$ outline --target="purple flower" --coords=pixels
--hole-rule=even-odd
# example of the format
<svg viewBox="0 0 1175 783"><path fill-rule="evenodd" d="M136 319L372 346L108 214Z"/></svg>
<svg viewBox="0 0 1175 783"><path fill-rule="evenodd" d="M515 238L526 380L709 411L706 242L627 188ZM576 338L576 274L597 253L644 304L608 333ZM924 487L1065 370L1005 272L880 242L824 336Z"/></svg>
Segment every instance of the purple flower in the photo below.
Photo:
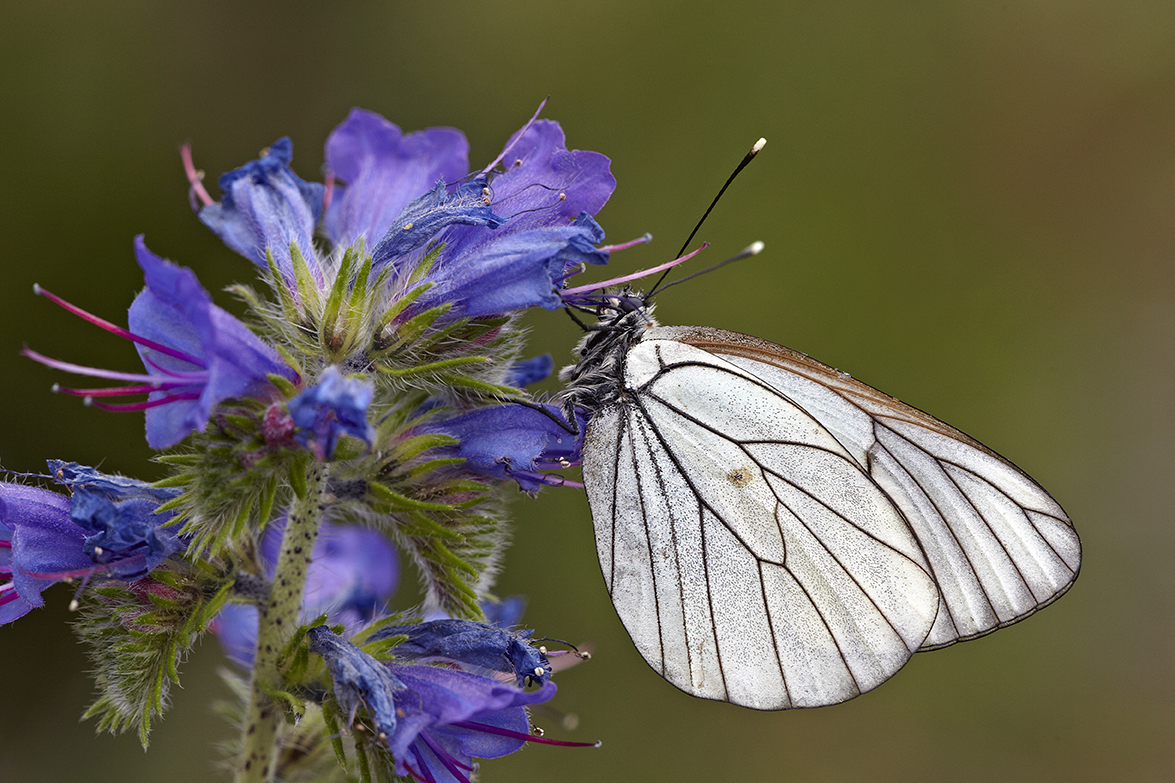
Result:
<svg viewBox="0 0 1175 783"><path fill-rule="evenodd" d="M554 367L554 363L550 354L542 354L529 359L516 362L511 366L505 384L521 388L541 381L550 376Z"/></svg>
<svg viewBox="0 0 1175 783"><path fill-rule="evenodd" d="M321 528L313 552L303 596L302 619L306 622L325 613L332 624L342 624L352 631L382 613L387 600L397 589L399 572L395 549L384 535L374 530L325 522ZM228 657L246 668L252 665L257 633L257 611L255 605L231 604L224 607L212 625ZM261 540L260 552L265 575L272 578L285 523L283 519L270 524Z"/></svg>
<svg viewBox="0 0 1175 783"><path fill-rule="evenodd" d="M602 264L608 261L608 252L594 247L604 239L604 232L592 217L604 206L615 186L607 158L599 153L567 150L562 129L556 121L532 121L512 137L500 156L506 171L490 178L488 192L494 212L507 219L501 227L454 225L436 238L445 245L425 280L434 284L416 304L423 309L447 302L453 302L452 317L474 317L507 312L538 306L553 310L563 306L557 288L584 263Z"/></svg>
<svg viewBox="0 0 1175 783"><path fill-rule="evenodd" d="M142 481L104 474L86 466L51 459L48 464L56 481L71 490L70 512L71 520L87 534L83 549L96 565L104 566L109 576L126 581L142 578L169 556L183 549L187 544L173 527L163 527L174 516L174 512L155 513L158 506L180 495L180 489L154 487Z"/></svg>
<svg viewBox="0 0 1175 783"><path fill-rule="evenodd" d="M429 288L398 316L402 320L442 304L451 306L438 325L461 318L497 315L536 306L554 309L563 305L557 289L585 263L606 264L608 250L596 248L605 234L592 217L604 206L615 186L607 157L593 152L567 150L562 128L551 120L530 121L510 139L498 160L481 172L468 172L468 143L458 130L437 127L408 134L375 113L355 109L327 140L326 157L329 179L321 225L335 250L363 242L372 256L374 270L391 267L389 294L396 298L425 283ZM290 281L290 245L297 247L321 285L326 283L326 268L310 242L324 197L320 187L303 182L290 169L291 149L287 139L281 139L259 159L221 177L222 201L216 204L199 188L195 190L206 203L199 215L233 249L264 266L267 250ZM430 265L426 273L406 282L427 255ZM491 170L502 161L505 172Z"/></svg>
<svg viewBox="0 0 1175 783"><path fill-rule="evenodd" d="M78 374L128 382L127 386L97 389L57 389L65 393L86 397L94 406L108 410L145 410L148 443L155 449L175 445L193 431L203 431L215 407L226 399L243 397L266 399L271 393L270 373L296 381L298 374L241 322L214 304L191 270L174 266L148 250L141 235L135 238L135 253L148 285L130 306L127 331L71 305L45 291L40 292L85 319L136 343L147 374L126 374L53 360L26 348L22 353L48 366ZM94 402L95 398L115 397L146 393L147 401L121 404Z"/></svg>
<svg viewBox="0 0 1175 783"><path fill-rule="evenodd" d="M394 648L395 657L408 660L449 659L479 670L514 674L519 688L534 681L544 685L550 678L553 669L544 652L530 645L533 630L511 631L485 624L466 620L444 619L409 625L383 627L370 637L375 640L403 634L409 637Z"/></svg>
<svg viewBox="0 0 1175 783"><path fill-rule="evenodd" d="M267 251L272 254L277 266L289 280L293 275L290 248L294 245L317 272L312 237L322 211L324 186L316 183L307 183L295 175L289 167L292 156L292 143L287 137L272 143L260 158L221 176L217 182L223 194L220 202L206 205L199 211L199 218L231 248L263 268L267 267Z"/></svg>
<svg viewBox="0 0 1175 783"><path fill-rule="evenodd" d="M451 128L432 128L404 135L399 127L375 113L356 108L330 135L326 143L325 158L329 172L348 185L335 187L323 221L326 232L336 246L347 247L362 239L370 249L383 237L407 205L433 190L438 181L457 182L468 173L468 143L461 132Z"/></svg>
<svg viewBox="0 0 1175 783"><path fill-rule="evenodd" d="M417 664L380 663L323 626L309 631L311 650L323 656L331 672L337 699L344 714L352 714L359 704L365 705L395 761L395 773L431 783L469 783L475 758L498 758L520 750L527 741L561 745L589 745L548 740L530 734L530 722L525 707L552 699L557 687L550 681L530 693L512 685L464 671Z"/></svg>
<svg viewBox="0 0 1175 783"><path fill-rule="evenodd" d="M51 491L9 483L0 483L0 578L5 580L0 586L0 623L8 623L22 616L32 609L44 605L40 593L51 584L73 575L87 572L94 565L83 549L86 534L69 519L69 498Z"/></svg>
<svg viewBox="0 0 1175 783"><path fill-rule="evenodd" d="M295 436L298 442L313 452L320 462L332 459L339 435L346 434L362 440L370 447L375 436L374 427L367 421L367 411L373 399L374 389L370 382L345 376L334 365L326 369L317 382L289 401L288 408L294 424L301 429Z"/></svg>
<svg viewBox="0 0 1175 783"><path fill-rule="evenodd" d="M131 479L106 475L75 463L49 462L57 480L71 490L72 497L37 488L0 482L0 578L8 578L0 587L0 624L9 622L44 604L40 593L51 584L68 578L97 576L125 581L139 580L169 556L183 548L184 543L172 530L160 527L175 515L154 513L161 502L175 496L177 490L161 490Z"/></svg>
<svg viewBox="0 0 1175 783"><path fill-rule="evenodd" d="M458 445L438 448L434 453L464 458L460 468L494 479L513 479L526 492L536 492L544 485L567 485L572 483L557 476L546 474L539 471L569 467L580 462L580 452L586 421L581 419L578 423L578 434L573 434L556 421L562 421L562 411L555 405L542 406L551 416L529 407L513 404L483 407L445 420L431 420L417 428L413 434L440 433L458 439Z"/></svg>

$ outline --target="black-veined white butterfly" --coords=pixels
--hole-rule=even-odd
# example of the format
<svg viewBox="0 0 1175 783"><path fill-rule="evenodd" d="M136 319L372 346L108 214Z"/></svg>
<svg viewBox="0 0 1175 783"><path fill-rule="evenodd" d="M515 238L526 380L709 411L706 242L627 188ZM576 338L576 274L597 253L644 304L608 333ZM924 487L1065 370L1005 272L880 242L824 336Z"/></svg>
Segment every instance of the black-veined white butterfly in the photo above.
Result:
<svg viewBox="0 0 1175 783"><path fill-rule="evenodd" d="M640 653L657 672L686 693L764 710L830 705L853 698L892 677L914 653L975 638L1024 618L1063 595L1079 573L1080 542L1067 515L1046 491L1010 462L956 429L807 356L761 339L705 327L659 327L645 298L629 291L603 299L599 322L577 347L578 364L564 369L564 405L590 413L583 451L583 469L601 568L615 607Z"/></svg>

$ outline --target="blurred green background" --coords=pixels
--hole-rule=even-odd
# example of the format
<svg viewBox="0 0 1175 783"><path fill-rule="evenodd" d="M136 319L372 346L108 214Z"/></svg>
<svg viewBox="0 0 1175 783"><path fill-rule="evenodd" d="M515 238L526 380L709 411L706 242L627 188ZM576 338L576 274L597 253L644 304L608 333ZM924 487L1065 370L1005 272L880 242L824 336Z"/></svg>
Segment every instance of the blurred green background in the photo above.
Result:
<svg viewBox="0 0 1175 783"><path fill-rule="evenodd" d="M592 644L594 660L561 676L557 706L581 718L573 733L540 716L552 736L604 741L600 750L536 747L483 767L483 780L1003 781L1166 781L1175 777L1174 501L1175 4L1154 2L794 2L400 3L76 2L6 3L0 13L0 149L3 153L0 343L0 456L6 469L36 472L52 456L155 479L139 416L100 413L47 390L62 377L17 356L24 341L53 357L135 372L132 348L31 295L34 282L117 322L143 281L131 255L131 236L144 231L153 250L195 269L211 291L253 272L196 221L188 206L177 146L188 140L209 177L245 162L281 134L294 138L296 171L317 180L325 137L353 105L378 111L408 130L450 124L469 135L474 165L485 165L548 94L547 116L563 122L570 146L609 154L619 188L599 218L614 242L653 232L654 244L615 256L616 274L670 259L733 165L759 135L771 142L702 229L713 262L760 238L766 253L660 298L661 321L741 330L803 350L958 426L1028 469L1072 514L1085 545L1083 576L1060 603L1017 627L914 660L887 685L850 703L811 711L760 713L686 697L657 677L637 656L612 610L597 569L586 500L570 489L518 500L516 534L500 592L529 594L528 622L546 635ZM145 756L132 736L99 736L77 718L92 696L85 661L64 622L70 587L47 592L48 607L0 630L0 778L4 781L210 781L210 744L230 735L208 706L225 692L215 673L224 662L215 639L206 639L183 667L184 683ZM560 312L532 315L533 347L567 361L578 332Z"/></svg>

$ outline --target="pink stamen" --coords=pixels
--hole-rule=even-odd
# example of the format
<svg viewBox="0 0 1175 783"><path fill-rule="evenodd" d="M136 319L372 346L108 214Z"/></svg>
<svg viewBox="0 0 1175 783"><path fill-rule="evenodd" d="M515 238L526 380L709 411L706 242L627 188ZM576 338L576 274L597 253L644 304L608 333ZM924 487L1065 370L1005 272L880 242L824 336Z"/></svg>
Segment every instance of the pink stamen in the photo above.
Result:
<svg viewBox="0 0 1175 783"><path fill-rule="evenodd" d="M90 406L100 410L115 412L135 412L142 411L179 401L198 400L201 395L197 392L175 395L167 395L155 400L149 400L133 403L110 403L87 401Z"/></svg>
<svg viewBox="0 0 1175 783"><path fill-rule="evenodd" d="M466 783L470 783L468 776L464 774L465 770L472 771L473 767L461 764L443 748L432 739L427 732L421 732L419 736L442 764L455 778Z"/></svg>
<svg viewBox="0 0 1175 783"><path fill-rule="evenodd" d="M458 721L451 725L529 742L533 742L541 744L570 747L599 747L600 742L577 742L556 740L531 734L526 734L486 724L470 721Z"/></svg>
<svg viewBox="0 0 1175 783"><path fill-rule="evenodd" d="M610 253L631 248L637 245L648 243L653 239L651 233L646 233L642 236L621 244L602 246L599 250Z"/></svg>
<svg viewBox="0 0 1175 783"><path fill-rule="evenodd" d="M421 783L437 783L434 777L429 772L422 755L414 746L412 749L419 765L424 774L423 775L406 762L404 765L408 772L413 778Z"/></svg>
<svg viewBox="0 0 1175 783"><path fill-rule="evenodd" d="M78 577L88 577L100 571L108 570L107 566L96 565L92 567L70 571L54 572L35 572L31 571L25 572L30 576L41 579L48 579L61 580L70 579Z"/></svg>
<svg viewBox="0 0 1175 783"><path fill-rule="evenodd" d="M74 374L102 378L132 382L143 382L152 383L156 380L154 376L143 374L134 374L89 367L53 359L26 347L21 350L22 355L46 366Z"/></svg>
<svg viewBox="0 0 1175 783"><path fill-rule="evenodd" d="M205 383L208 379L208 373L207 369L203 369L188 371L182 371L172 368L168 368L161 365L153 356L149 355L143 358L145 364L149 365L151 369L155 370L174 379L182 380L192 383Z"/></svg>
<svg viewBox="0 0 1175 783"><path fill-rule="evenodd" d="M546 104L549 98L544 98L535 113L516 136L513 143L506 147L498 157L486 167L482 170L481 174L488 174L498 163L502 162L514 147L523 137L539 116Z"/></svg>
<svg viewBox="0 0 1175 783"><path fill-rule="evenodd" d="M66 388L59 385L53 387L53 392L82 397L110 397L127 396L137 394L148 394L170 388L177 388L189 385L185 383L176 383L172 384L160 383L158 384L146 384L138 386L112 387L107 388L83 389Z"/></svg>
<svg viewBox="0 0 1175 783"><path fill-rule="evenodd" d="M1 586L0 587L0 607L20 598L21 596L15 592L14 587L11 583Z"/></svg>
<svg viewBox="0 0 1175 783"><path fill-rule="evenodd" d="M186 143L180 147L184 170L190 185L189 195L194 211L199 211L196 207L197 198L205 206L215 203L202 184L203 172L195 168L191 153L191 145Z"/></svg>
<svg viewBox="0 0 1175 783"><path fill-rule="evenodd" d="M325 186L323 200L323 213L329 208L332 199L336 181L334 173L327 171L324 184Z"/></svg>
<svg viewBox="0 0 1175 783"><path fill-rule="evenodd" d="M570 289L564 289L559 292L563 299L594 291L601 290L608 287L618 285L655 274L671 268L688 260L707 248L709 243L703 243L697 250L652 268L628 275Z"/></svg>
<svg viewBox="0 0 1175 783"><path fill-rule="evenodd" d="M109 332L162 353L201 367L205 366L202 360L192 356L139 336L110 322L96 316L60 298L35 283L34 293L44 296L68 311L92 323Z"/></svg>

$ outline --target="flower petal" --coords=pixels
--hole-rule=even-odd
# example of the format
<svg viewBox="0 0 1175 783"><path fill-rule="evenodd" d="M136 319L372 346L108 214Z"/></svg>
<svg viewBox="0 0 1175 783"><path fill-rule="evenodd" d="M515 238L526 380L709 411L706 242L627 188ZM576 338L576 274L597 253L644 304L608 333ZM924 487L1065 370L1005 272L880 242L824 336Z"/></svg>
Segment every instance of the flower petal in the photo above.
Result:
<svg viewBox="0 0 1175 783"><path fill-rule="evenodd" d="M426 243L448 226L476 226L492 230L503 224L505 219L495 214L486 195L486 178L480 177L470 182L458 185L452 194L448 193L445 183L439 181L434 188L408 204L396 218L372 251L373 270L402 258Z"/></svg>
<svg viewBox="0 0 1175 783"><path fill-rule="evenodd" d="M405 135L399 127L375 113L356 108L331 134L327 141L325 153L328 170L346 184L346 188L337 188L324 218L324 226L328 235L337 246L350 246L362 238L369 248L384 235L405 206L431 189L439 181L456 182L468 173L468 142L460 131L449 128L431 128Z"/></svg>
<svg viewBox="0 0 1175 783"><path fill-rule="evenodd" d="M268 346L232 315L212 304L211 298L191 270L174 265L149 251L141 235L135 238L135 253L148 287L133 301L128 316L129 329L137 335L199 360L199 365L140 344L136 347L149 373L192 381L189 386L151 393L151 402L176 397L170 403L149 408L146 412L147 440L154 449L172 446L194 431L203 431L215 406L224 399L261 395L271 386L267 376L273 372L294 381L298 375Z"/></svg>
<svg viewBox="0 0 1175 783"><path fill-rule="evenodd" d="M267 265L266 252L271 252L279 268L288 278L292 277L290 246L295 245L313 269L316 265L312 236L322 209L324 185L302 181L289 167L292 156L292 144L288 138L282 138L272 144L259 159L224 174L217 180L222 192L222 201L203 207L198 218L230 247L264 269Z"/></svg>
<svg viewBox="0 0 1175 783"><path fill-rule="evenodd" d="M501 228L502 234L492 236L472 249L460 243L445 247L427 280L434 285L419 298L415 307L425 309L445 303L453 303L450 317L475 317L512 312L538 306L556 310L564 305L557 288L569 271L583 263L604 264L608 259L608 252L595 248L594 243L603 240L603 232L591 217L582 215L578 225L538 228L524 232L506 233L507 225Z"/></svg>
<svg viewBox="0 0 1175 783"><path fill-rule="evenodd" d="M482 408L445 420L428 422L420 427L420 431L441 433L459 439L458 445L436 450L466 459L460 467L492 478L516 480L524 491L537 491L543 484L526 473L544 469L544 464L558 461L579 462L584 426L581 421L578 435L574 435L540 412L520 405L496 405ZM546 409L559 419L563 416L558 406L547 405Z"/></svg>
<svg viewBox="0 0 1175 783"><path fill-rule="evenodd" d="M406 633L408 639L395 647L393 651L398 658L413 660L441 657L486 670L514 674L519 688L533 680L541 684L549 680L552 670L546 656L528 642L534 631L515 632L468 620L446 619L407 625L386 627L373 634L372 639L381 639Z"/></svg>
<svg viewBox="0 0 1175 783"><path fill-rule="evenodd" d="M375 387L366 380L347 377L336 366L330 366L323 372L318 381L290 400L287 407L294 422L301 430L295 435L299 443L313 451L320 462L332 459L338 438L343 433L362 440L370 447L375 436L374 427L367 421L367 411L373 399Z"/></svg>
<svg viewBox="0 0 1175 783"><path fill-rule="evenodd" d="M100 473L92 468L58 460L49 460L48 465L57 482L71 490L70 516L74 523L88 534L83 549L94 563L107 567L109 576L125 580L140 579L172 554L182 550L186 544L174 528L163 526L174 517L174 512L156 513L157 506L181 494L179 489L158 488L137 480Z"/></svg>
<svg viewBox="0 0 1175 783"><path fill-rule="evenodd" d="M15 591L25 603L20 604L21 611L10 609L0 616L6 622L16 618L32 607L42 606L41 591L73 572L93 568L93 563L83 550L85 532L70 519L70 498L55 492L22 485L0 482L0 523L10 529L11 555L9 562Z"/></svg>

